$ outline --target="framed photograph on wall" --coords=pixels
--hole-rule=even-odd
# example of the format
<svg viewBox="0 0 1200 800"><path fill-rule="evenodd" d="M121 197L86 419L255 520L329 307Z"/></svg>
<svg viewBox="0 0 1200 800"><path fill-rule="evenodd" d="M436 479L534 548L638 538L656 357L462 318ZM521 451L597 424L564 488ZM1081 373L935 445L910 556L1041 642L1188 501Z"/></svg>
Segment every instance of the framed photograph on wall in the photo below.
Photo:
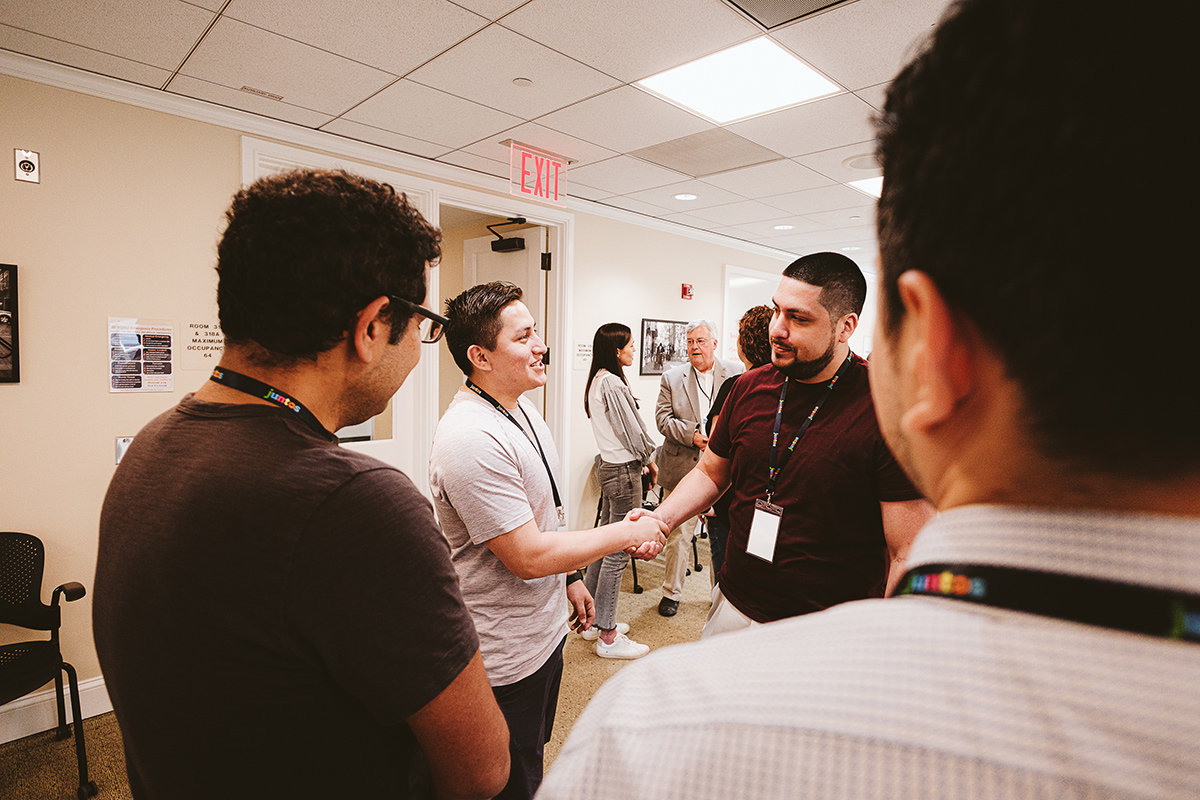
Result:
<svg viewBox="0 0 1200 800"><path fill-rule="evenodd" d="M19 358L17 274L17 265L0 264L0 382L11 383L19 383Z"/></svg>
<svg viewBox="0 0 1200 800"><path fill-rule="evenodd" d="M676 366L687 363L686 330L687 322L666 320L643 319L641 324L640 359L640 375L659 375Z"/></svg>

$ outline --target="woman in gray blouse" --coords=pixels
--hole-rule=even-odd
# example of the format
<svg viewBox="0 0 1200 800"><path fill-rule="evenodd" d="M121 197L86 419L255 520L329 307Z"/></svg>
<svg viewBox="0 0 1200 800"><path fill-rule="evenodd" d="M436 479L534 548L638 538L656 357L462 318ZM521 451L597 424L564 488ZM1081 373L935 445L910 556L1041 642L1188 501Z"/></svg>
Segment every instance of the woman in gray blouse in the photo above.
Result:
<svg viewBox="0 0 1200 800"><path fill-rule="evenodd" d="M630 328L620 323L608 323L596 330L584 403L600 452L599 474L602 496L600 525L620 520L633 509L641 506L643 494L642 475L648 475L652 487L658 471L653 458L655 448L638 413L638 404L627 384L622 368L633 365L636 350ZM596 601L595 626L583 634L586 639L596 639L596 654L604 658L635 659L647 654L650 648L627 637L629 625L615 620L622 574L630 556L624 551L604 556L588 567L584 583Z"/></svg>

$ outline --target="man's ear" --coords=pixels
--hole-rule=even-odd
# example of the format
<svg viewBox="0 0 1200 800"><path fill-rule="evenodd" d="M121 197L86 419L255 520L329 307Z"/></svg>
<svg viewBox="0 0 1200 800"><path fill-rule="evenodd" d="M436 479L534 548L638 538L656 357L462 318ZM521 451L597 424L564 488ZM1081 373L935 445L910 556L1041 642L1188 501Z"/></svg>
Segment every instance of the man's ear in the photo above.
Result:
<svg viewBox="0 0 1200 800"><path fill-rule="evenodd" d="M902 426L914 432L929 431L949 421L975 385L970 338L933 281L926 273L910 269L899 276L897 285L905 312L899 335L905 354L898 368L909 371L914 390L912 403L902 417Z"/></svg>
<svg viewBox="0 0 1200 800"><path fill-rule="evenodd" d="M475 372L488 372L492 370L488 352L477 344L469 345L466 355L468 360L473 366Z"/></svg>
<svg viewBox="0 0 1200 800"><path fill-rule="evenodd" d="M859 322L859 314L852 312L842 316L838 323L838 339L839 343L844 343L848 341L855 331Z"/></svg>
<svg viewBox="0 0 1200 800"><path fill-rule="evenodd" d="M391 326L382 316L391 301L385 296L380 296L357 314L354 326L350 333L354 355L366 364L374 360L381 344L385 345L389 342Z"/></svg>

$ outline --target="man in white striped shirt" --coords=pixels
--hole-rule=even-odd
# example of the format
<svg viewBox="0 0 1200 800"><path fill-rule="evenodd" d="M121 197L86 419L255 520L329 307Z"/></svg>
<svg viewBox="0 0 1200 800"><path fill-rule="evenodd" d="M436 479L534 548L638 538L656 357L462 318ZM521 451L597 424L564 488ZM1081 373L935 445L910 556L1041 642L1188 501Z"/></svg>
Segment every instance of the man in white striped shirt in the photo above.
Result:
<svg viewBox="0 0 1200 800"><path fill-rule="evenodd" d="M1194 257L1150 257L1144 242L1152 230L1184 230L1196 220L1195 159L1170 171L1148 168L1135 153L1184 151L1196 136L1185 115L1163 114L1184 94L1195 11L1186 3L1157 4L1154 13L1102 14L1084 0L966 0L944 18L930 46L899 74L889 91L878 138L885 182L877 216L881 254L879 314L871 372L876 410L890 447L922 491L943 512L916 537L899 597L858 602L651 654L606 683L576 725L538 798L1194 798L1200 795L1200 424L1189 370L1170 352L1196 353L1198 327L1169 303L1200 296Z"/></svg>

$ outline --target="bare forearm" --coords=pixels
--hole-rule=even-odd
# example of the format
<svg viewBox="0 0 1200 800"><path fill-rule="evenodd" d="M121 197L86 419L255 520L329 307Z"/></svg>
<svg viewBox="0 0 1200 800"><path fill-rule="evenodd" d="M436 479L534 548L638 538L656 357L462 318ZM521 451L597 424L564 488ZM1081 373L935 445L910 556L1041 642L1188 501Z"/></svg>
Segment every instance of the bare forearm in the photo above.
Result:
<svg viewBox="0 0 1200 800"><path fill-rule="evenodd" d="M624 550L655 538L657 527L646 523L635 523L625 520L601 527L580 531L540 531L532 521L509 534L491 541L489 545L510 571L524 581L569 572L585 567L603 556Z"/></svg>
<svg viewBox="0 0 1200 800"><path fill-rule="evenodd" d="M655 513L671 529L676 528L679 524L709 508L725 488L724 484L719 486L708 473L698 467L690 471L670 493Z"/></svg>

